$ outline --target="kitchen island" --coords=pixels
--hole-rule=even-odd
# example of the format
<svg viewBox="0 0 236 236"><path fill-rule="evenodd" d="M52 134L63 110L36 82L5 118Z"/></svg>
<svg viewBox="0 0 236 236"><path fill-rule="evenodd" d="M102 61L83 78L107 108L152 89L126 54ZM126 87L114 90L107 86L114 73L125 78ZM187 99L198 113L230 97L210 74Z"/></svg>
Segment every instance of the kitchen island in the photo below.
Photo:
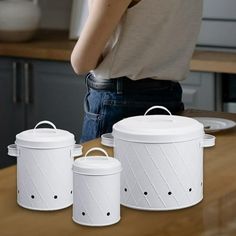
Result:
<svg viewBox="0 0 236 236"><path fill-rule="evenodd" d="M116 236L156 236L160 235L165 236L189 236L236 235L236 127L231 129L215 133L216 139L216 147L204 149L204 198L202 202L192 207L175 211L157 212L140 211L123 207L121 207L121 221L114 225L106 227L96 228L81 226L72 222L72 207L60 211L48 212L31 211L20 207L16 202L16 166L0 170L0 235L4 236L11 235L49 235L54 236L67 235ZM209 116L230 119L236 121L236 114L224 113L205 112L193 110L187 110L182 114L190 117L199 116ZM90 148L96 146L102 147L106 149L111 156L114 149L105 147L100 144L100 138L83 144L83 154Z"/></svg>

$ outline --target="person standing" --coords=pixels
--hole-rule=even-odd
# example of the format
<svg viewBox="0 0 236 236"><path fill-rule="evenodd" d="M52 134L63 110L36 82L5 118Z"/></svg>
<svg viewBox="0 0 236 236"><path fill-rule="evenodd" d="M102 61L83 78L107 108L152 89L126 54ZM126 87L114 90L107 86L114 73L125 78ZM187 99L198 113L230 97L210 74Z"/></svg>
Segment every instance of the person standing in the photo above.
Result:
<svg viewBox="0 0 236 236"><path fill-rule="evenodd" d="M189 71L189 65L195 46L200 29L203 0L197 0L115 0L89 0L89 15L84 27L71 55L71 63L74 70L78 75L87 73L86 82L88 89L84 105L85 112L81 142L84 142L99 137L104 133L111 132L113 124L124 118L137 115L143 115L148 108L154 105L164 106L174 114L184 110L182 99L182 89L178 81L185 80Z"/></svg>

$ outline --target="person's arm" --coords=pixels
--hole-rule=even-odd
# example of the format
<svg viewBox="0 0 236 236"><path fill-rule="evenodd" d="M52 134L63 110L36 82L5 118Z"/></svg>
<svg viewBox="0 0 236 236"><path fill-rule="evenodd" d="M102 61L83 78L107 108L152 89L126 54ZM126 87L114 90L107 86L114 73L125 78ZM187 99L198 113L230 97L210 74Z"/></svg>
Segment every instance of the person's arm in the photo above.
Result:
<svg viewBox="0 0 236 236"><path fill-rule="evenodd" d="M97 64L106 44L117 26L122 16L128 7L132 0L90 0L89 5L89 15L84 27L71 55L71 63L74 70L77 74L81 74L86 73L96 68Z"/></svg>

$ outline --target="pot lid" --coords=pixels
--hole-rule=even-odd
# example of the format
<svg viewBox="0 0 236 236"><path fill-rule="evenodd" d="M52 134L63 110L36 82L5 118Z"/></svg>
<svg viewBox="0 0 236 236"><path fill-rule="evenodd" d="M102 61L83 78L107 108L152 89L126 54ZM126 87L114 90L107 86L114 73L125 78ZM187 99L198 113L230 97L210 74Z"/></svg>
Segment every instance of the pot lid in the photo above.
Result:
<svg viewBox="0 0 236 236"><path fill-rule="evenodd" d="M144 116L136 116L124 119L120 121L113 125L113 137L128 141L137 142L159 143L178 142L192 140L199 137L204 135L204 128L202 124L194 119L182 116L171 115L146 115L146 112Z"/></svg>
<svg viewBox="0 0 236 236"><path fill-rule="evenodd" d="M121 164L117 159L108 156L107 152L103 149L95 147L96 148L91 148L85 155L84 157L79 158L74 161L73 166L73 171L80 174L87 175L108 175L117 173L121 172L122 168L121 169ZM99 151L105 154L105 156L86 156L93 151Z"/></svg>
<svg viewBox="0 0 236 236"><path fill-rule="evenodd" d="M64 130L58 129L56 127L52 122L48 121L41 121L36 125L34 129L27 130L20 133L16 135L16 139L15 143L19 146L31 148L60 148L70 146L74 144L75 142L74 136L73 134L69 132ZM53 127L54 128L37 128L37 127L42 124L47 124Z"/></svg>

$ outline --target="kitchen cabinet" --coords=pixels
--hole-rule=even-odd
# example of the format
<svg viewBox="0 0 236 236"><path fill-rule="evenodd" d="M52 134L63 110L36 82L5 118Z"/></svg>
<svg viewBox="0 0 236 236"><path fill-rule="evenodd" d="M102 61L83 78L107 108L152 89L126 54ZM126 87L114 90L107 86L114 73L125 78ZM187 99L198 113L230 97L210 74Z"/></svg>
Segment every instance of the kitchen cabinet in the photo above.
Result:
<svg viewBox="0 0 236 236"><path fill-rule="evenodd" d="M1 92L1 115L0 121L1 133L0 149L1 154L0 161L0 168L14 163L7 155L6 145L15 142L15 135L21 131L27 129L32 129L39 121L48 120L54 123L57 128L67 130L75 135L76 142L79 142L81 132L83 117L83 100L86 90L84 76L77 76L73 71L69 62L61 62L41 60L36 60L5 58L1 58L0 74Z"/></svg>
<svg viewBox="0 0 236 236"><path fill-rule="evenodd" d="M13 143L15 138L15 134L23 130L24 128L24 119L25 105L20 102L20 93L19 93L22 88L19 82L19 78L16 73L21 73L19 66L20 61L11 59L4 59L0 58L0 168L10 165L15 163L15 159L7 155L7 145Z"/></svg>
<svg viewBox="0 0 236 236"><path fill-rule="evenodd" d="M189 108L205 110L214 111L215 109L215 75L214 73L192 72L191 72L187 78L187 79L180 82L181 85L183 90L183 101L185 105L185 109Z"/></svg>
<svg viewBox="0 0 236 236"><path fill-rule="evenodd" d="M204 0L203 15L203 19L201 28L198 40L198 45L208 47L218 47L230 49L235 49L236 45L236 30L235 32L236 24L236 0Z"/></svg>

